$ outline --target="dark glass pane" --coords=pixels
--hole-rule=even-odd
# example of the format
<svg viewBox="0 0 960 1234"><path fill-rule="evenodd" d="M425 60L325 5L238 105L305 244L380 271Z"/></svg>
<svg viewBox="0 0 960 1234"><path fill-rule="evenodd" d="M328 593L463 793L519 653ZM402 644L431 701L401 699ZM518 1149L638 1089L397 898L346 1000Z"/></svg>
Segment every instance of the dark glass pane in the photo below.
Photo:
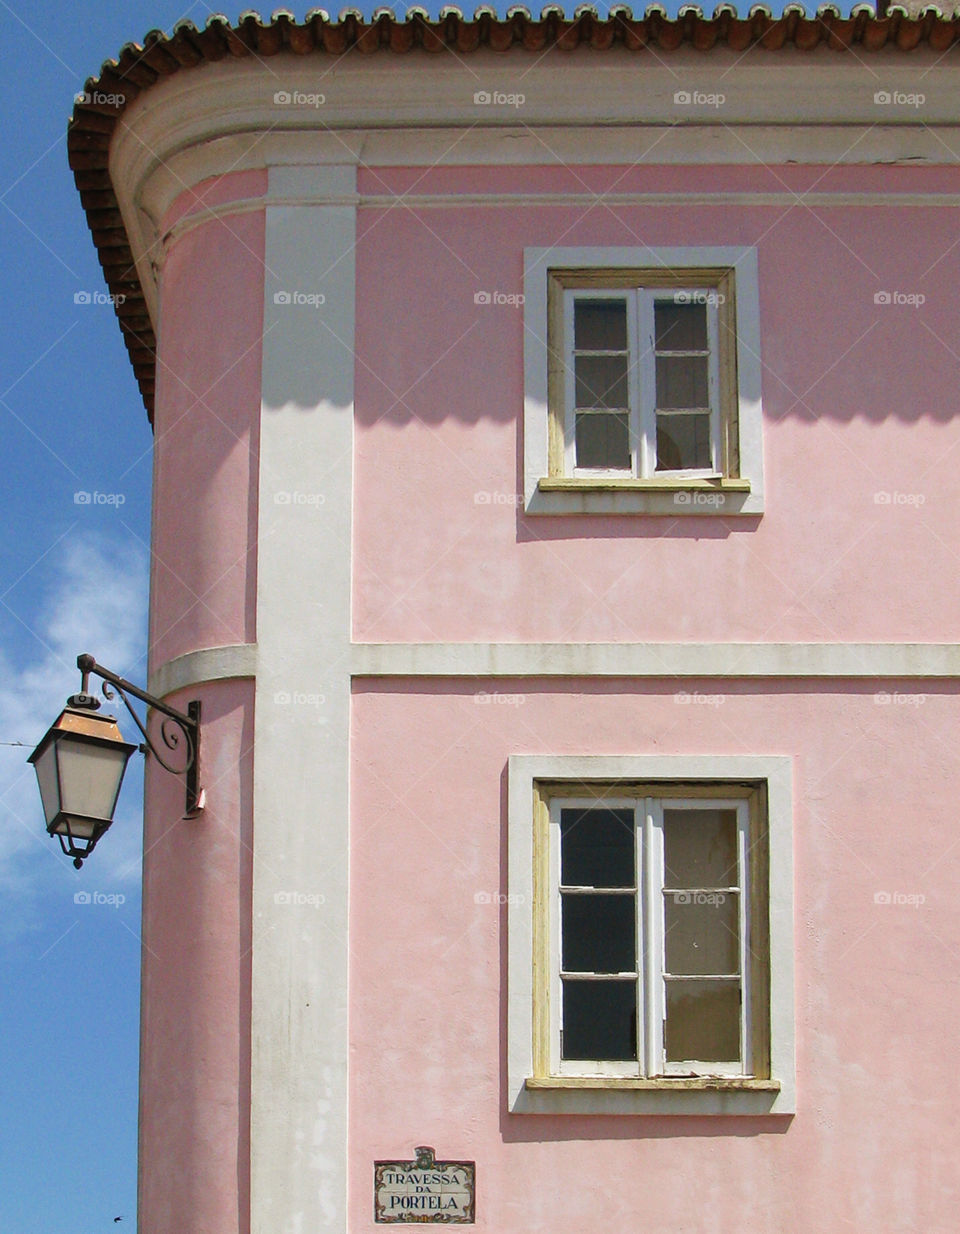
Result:
<svg viewBox="0 0 960 1234"><path fill-rule="evenodd" d="M713 466L710 436L710 417L706 415L657 415L657 470L709 469Z"/></svg>
<svg viewBox="0 0 960 1234"><path fill-rule="evenodd" d="M656 399L658 409L690 409L705 408L709 406L708 378L708 356L663 356L657 355L656 360Z"/></svg>
<svg viewBox="0 0 960 1234"><path fill-rule="evenodd" d="M737 815L734 809L664 809L663 821L665 886L675 888L707 888L739 886L737 847Z"/></svg>
<svg viewBox="0 0 960 1234"><path fill-rule="evenodd" d="M601 887L633 887L635 883L635 834L634 815L631 809L563 808L560 813L561 851L561 883L568 886Z"/></svg>
<svg viewBox="0 0 960 1234"><path fill-rule="evenodd" d="M563 984L563 1022L561 1055L564 1060L595 1060L620 1061L637 1060L637 1029L636 982L629 981L613 982L565 980Z"/></svg>
<svg viewBox="0 0 960 1234"><path fill-rule="evenodd" d="M736 1062L740 1060L740 995L739 982L684 981L666 982L667 1014L665 1036L666 1057L668 1061Z"/></svg>
<svg viewBox="0 0 960 1234"><path fill-rule="evenodd" d="M567 893L561 895L561 963L563 970L573 972L621 973L636 970L636 950L635 895L588 895Z"/></svg>
<svg viewBox="0 0 960 1234"><path fill-rule="evenodd" d="M630 470L631 464L628 415L624 414L590 413L576 415L576 463L577 467Z"/></svg>
<svg viewBox="0 0 960 1234"><path fill-rule="evenodd" d="M731 892L689 891L667 891L664 896L666 972L676 975L714 975L739 973L739 895Z"/></svg>
<svg viewBox="0 0 960 1234"><path fill-rule="evenodd" d="M705 304L678 304L657 302L654 309L655 317L656 351L668 351L707 350L707 317Z"/></svg>
<svg viewBox="0 0 960 1234"><path fill-rule="evenodd" d="M627 350L627 311L625 301L621 299L607 300L584 299L574 301L574 345L577 350Z"/></svg>
<svg viewBox="0 0 960 1234"><path fill-rule="evenodd" d="M627 356L577 356L575 360L576 382L576 407L581 408L607 408L622 409L628 407Z"/></svg>

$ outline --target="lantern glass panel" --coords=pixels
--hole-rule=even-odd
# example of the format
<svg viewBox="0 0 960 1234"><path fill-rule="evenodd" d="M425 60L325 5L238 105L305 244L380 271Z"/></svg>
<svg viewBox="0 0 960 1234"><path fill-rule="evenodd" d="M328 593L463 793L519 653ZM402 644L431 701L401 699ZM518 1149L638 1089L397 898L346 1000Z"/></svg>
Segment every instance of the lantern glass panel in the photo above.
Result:
<svg viewBox="0 0 960 1234"><path fill-rule="evenodd" d="M129 754L129 747L117 745L104 746L64 736L58 742L60 772L61 808L64 813L107 821L111 820Z"/></svg>

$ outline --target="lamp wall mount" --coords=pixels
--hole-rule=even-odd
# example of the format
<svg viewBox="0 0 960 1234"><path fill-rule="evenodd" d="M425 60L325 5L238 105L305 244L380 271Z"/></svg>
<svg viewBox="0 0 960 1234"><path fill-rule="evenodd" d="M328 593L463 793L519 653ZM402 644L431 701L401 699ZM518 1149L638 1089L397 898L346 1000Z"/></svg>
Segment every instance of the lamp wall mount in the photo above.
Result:
<svg viewBox="0 0 960 1234"><path fill-rule="evenodd" d="M186 713L182 712L97 663L92 655L85 653L78 656L77 665L82 675L80 692L67 700L70 706L96 710L101 702L88 688L91 675L103 681L102 693L108 700L119 696L143 737L140 751L151 753L166 771L185 778L185 817L194 817L205 807L205 796L199 777L201 704L199 700L189 701ZM148 733L146 725L129 701L131 696L161 714L160 738L166 751L172 754L182 753L182 767L171 763Z"/></svg>

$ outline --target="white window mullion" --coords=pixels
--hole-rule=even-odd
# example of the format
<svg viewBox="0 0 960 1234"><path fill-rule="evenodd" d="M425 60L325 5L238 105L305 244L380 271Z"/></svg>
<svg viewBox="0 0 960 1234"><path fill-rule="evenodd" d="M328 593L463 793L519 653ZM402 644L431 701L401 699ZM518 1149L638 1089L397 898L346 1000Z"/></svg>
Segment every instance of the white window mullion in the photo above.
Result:
<svg viewBox="0 0 960 1234"><path fill-rule="evenodd" d="M719 318L717 304L707 299L707 339L709 351L708 362L708 392L710 412L712 462L714 470L721 474L725 473L726 465L722 440L722 430L720 410L719 332Z"/></svg>
<svg viewBox="0 0 960 1234"><path fill-rule="evenodd" d="M750 884L749 869L749 811L745 802L738 805L738 854L740 961L741 997L741 1056L743 1073L751 1076L754 1072L751 1037L750 990L751 952L749 888Z"/></svg>
<svg viewBox="0 0 960 1234"><path fill-rule="evenodd" d="M564 340L563 345L564 369L564 474L570 476L575 475L576 465L576 395L575 372L575 292L568 290L564 292L563 315Z"/></svg>
<svg viewBox="0 0 960 1234"><path fill-rule="evenodd" d="M637 341L639 388L637 399L638 428L639 434L638 452L639 476L645 479L654 476L656 469L656 384L654 298L653 292L638 289L636 296L636 330L633 336Z"/></svg>
<svg viewBox="0 0 960 1234"><path fill-rule="evenodd" d="M647 797L643 802L643 902L642 959L645 1021L644 1042L644 1072L649 1078L662 1073L664 1001L663 986L663 921L662 898L663 874L662 807L659 801Z"/></svg>
<svg viewBox="0 0 960 1234"><path fill-rule="evenodd" d="M628 386L628 394L632 473L636 477L643 477L645 442L640 402L642 384L640 362L641 351L638 347L639 336L638 327L638 292L627 296Z"/></svg>

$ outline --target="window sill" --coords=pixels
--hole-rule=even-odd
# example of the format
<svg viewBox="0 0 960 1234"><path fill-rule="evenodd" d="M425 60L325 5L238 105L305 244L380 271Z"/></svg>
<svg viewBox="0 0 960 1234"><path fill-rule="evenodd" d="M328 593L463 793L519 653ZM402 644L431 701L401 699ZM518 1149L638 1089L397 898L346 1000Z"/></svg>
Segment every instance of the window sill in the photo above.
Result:
<svg viewBox="0 0 960 1234"><path fill-rule="evenodd" d="M622 478L570 477L541 477L528 497L526 508L527 514L584 515L619 515L640 514L670 517L760 515L763 511L763 496L748 478Z"/></svg>
<svg viewBox="0 0 960 1234"><path fill-rule="evenodd" d="M530 1090L558 1090L562 1089L673 1092L684 1091L779 1092L782 1086L778 1080L736 1076L672 1077L643 1078L635 1077L583 1077L564 1076L560 1077L527 1077L525 1087Z"/></svg>

